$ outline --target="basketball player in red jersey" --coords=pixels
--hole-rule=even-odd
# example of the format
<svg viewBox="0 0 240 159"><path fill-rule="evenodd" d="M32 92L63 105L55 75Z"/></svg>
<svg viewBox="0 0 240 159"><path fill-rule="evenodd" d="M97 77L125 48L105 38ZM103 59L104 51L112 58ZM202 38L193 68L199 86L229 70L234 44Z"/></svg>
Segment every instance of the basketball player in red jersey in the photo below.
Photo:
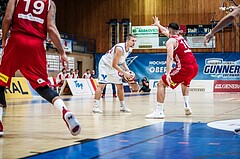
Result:
<svg viewBox="0 0 240 159"><path fill-rule="evenodd" d="M79 124L72 112L68 110L63 101L58 94L49 88L49 84L47 71L46 54L43 43L46 38L48 32L51 39L57 48L60 55L62 63L64 67L68 65L68 60L65 52L61 44L60 36L57 28L55 24L55 17L56 7L53 1L49 0L9 0L4 18L2 24L2 28L3 32L2 39L3 54L0 69L0 135L3 136L2 113L2 106L6 104L4 91L6 86L10 87L11 78L15 73L19 69L23 75L30 83L33 88L44 98L55 106L62 114L63 119L65 122L72 135L78 135L81 129ZM8 39L7 36L10 30L10 36Z"/></svg>
<svg viewBox="0 0 240 159"><path fill-rule="evenodd" d="M186 115L191 115L191 110L189 104L189 86L192 79L197 75L198 71L198 66L195 58L193 54L185 40L180 34L180 29L178 23L170 23L167 28L161 26L158 17L153 17L154 23L153 25L158 26L162 33L168 37L170 37L166 43L167 52L166 69L166 74L164 74L160 80L157 85L157 104L156 108L153 113L149 114L144 117L154 119L160 119L165 117L163 110L163 105L165 98L165 90L167 86L174 89L180 84L181 84L183 99L184 99L184 109ZM176 64L175 68L172 69L173 60Z"/></svg>

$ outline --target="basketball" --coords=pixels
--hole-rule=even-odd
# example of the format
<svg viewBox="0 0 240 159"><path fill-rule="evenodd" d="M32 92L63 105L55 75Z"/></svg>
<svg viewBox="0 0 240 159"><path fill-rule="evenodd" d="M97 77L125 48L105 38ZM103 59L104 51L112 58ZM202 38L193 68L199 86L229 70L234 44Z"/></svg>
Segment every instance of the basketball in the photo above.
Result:
<svg viewBox="0 0 240 159"><path fill-rule="evenodd" d="M133 71L129 71L129 72L131 76L132 77L128 78L124 76L123 75L124 81L128 82L132 82L135 81L136 76L134 72Z"/></svg>

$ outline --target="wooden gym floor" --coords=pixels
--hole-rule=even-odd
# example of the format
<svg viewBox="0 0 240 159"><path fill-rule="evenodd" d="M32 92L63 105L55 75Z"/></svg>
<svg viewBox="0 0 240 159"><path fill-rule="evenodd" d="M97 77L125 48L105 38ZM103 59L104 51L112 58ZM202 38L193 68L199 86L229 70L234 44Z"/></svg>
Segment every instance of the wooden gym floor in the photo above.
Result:
<svg viewBox="0 0 240 159"><path fill-rule="evenodd" d="M180 93L172 92L168 92L166 96L165 109L166 118L154 120L145 119L145 115L151 112L155 105L156 93L145 94L133 93L125 95L125 102L132 111L132 113L119 113L119 98L114 98L108 93L105 99L101 99L101 104L104 114L92 114L93 96L62 96L67 106L74 113L81 124L82 130L81 134L75 137L70 134L58 111L52 106L40 97L35 97L31 99L8 99L8 106L4 111L3 121L4 125L4 137L0 138L0 159L27 158L128 158L231 158L240 158L240 135L235 135L231 130L236 127L240 127L240 93L219 93L191 92L190 97L190 103L193 113L190 117L184 115L182 95ZM207 126L207 123L214 121L231 121L227 125L231 131L216 129Z"/></svg>

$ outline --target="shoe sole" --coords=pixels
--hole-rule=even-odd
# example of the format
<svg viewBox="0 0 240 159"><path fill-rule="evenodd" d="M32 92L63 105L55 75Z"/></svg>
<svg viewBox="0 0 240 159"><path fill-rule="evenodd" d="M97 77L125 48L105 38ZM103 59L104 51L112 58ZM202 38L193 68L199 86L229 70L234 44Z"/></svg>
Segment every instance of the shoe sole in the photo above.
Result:
<svg viewBox="0 0 240 159"><path fill-rule="evenodd" d="M165 117L166 116L162 117L144 117L147 119L164 119Z"/></svg>
<svg viewBox="0 0 240 159"><path fill-rule="evenodd" d="M93 111L93 113L103 114L102 113L104 112L97 111Z"/></svg>
<svg viewBox="0 0 240 159"><path fill-rule="evenodd" d="M95 111L93 108L93 111L92 109L93 113L97 113L102 114L104 112L102 111Z"/></svg>
<svg viewBox="0 0 240 159"><path fill-rule="evenodd" d="M120 112L127 113L131 113L131 111L121 110L120 111Z"/></svg>
<svg viewBox="0 0 240 159"><path fill-rule="evenodd" d="M240 135L240 128L238 128L234 130L234 132L235 134Z"/></svg>
<svg viewBox="0 0 240 159"><path fill-rule="evenodd" d="M189 116L190 115L192 114L191 110L189 108L185 108L185 115Z"/></svg>
<svg viewBox="0 0 240 159"><path fill-rule="evenodd" d="M79 123L76 119L74 115L75 114L70 113L72 112L68 112L64 115L65 121L67 124L70 131L73 136L75 136L79 134L80 134L81 130L80 124Z"/></svg>

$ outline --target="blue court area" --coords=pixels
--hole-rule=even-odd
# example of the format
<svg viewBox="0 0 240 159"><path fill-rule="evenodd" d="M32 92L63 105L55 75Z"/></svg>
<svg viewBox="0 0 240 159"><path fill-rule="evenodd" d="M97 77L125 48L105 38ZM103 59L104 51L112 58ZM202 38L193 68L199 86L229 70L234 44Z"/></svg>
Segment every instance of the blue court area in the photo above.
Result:
<svg viewBox="0 0 240 159"><path fill-rule="evenodd" d="M28 159L70 159L74 158L83 159L93 158L112 159L120 158L123 159L157 159L161 158L168 159L203 159L207 158L208 159L223 158L240 159L240 135L235 135L234 132L215 129L208 127L206 123L193 123L171 122L163 122L156 124L125 132L118 134L95 140L91 140L77 141L79 144L55 150L28 157Z"/></svg>

